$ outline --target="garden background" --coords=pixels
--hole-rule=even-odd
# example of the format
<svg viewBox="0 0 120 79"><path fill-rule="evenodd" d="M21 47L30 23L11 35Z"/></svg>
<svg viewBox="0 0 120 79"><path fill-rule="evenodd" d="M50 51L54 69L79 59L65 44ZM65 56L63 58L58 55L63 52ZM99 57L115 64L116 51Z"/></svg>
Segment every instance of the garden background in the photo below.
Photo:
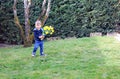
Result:
<svg viewBox="0 0 120 79"><path fill-rule="evenodd" d="M55 30L55 33L51 36L54 37L59 37L63 38L70 37L78 37L76 38L83 37L87 37L89 36L91 32L102 32L103 36L104 35L109 32L113 32L117 30L116 25L119 25L120 13L120 8L119 1L117 0L52 0L51 3L51 9L48 20L47 21L45 24L45 25L49 25L54 26ZM20 36L20 32L18 28L15 26L14 19L13 10L12 8L13 4L13 0L0 0L0 41L1 43L14 44L21 44L22 42L22 40ZM31 33L34 27L34 24L41 10L42 0L32 0L32 4L30 8L30 19ZM24 13L23 4L22 0L18 0L17 8L18 16L23 27L25 26L24 23Z"/></svg>

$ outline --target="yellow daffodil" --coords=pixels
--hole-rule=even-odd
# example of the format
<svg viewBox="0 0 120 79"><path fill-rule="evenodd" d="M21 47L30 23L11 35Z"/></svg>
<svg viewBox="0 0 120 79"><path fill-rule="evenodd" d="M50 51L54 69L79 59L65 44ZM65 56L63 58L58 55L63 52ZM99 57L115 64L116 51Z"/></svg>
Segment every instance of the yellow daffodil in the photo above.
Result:
<svg viewBox="0 0 120 79"><path fill-rule="evenodd" d="M50 34L52 35L54 33L51 32Z"/></svg>
<svg viewBox="0 0 120 79"><path fill-rule="evenodd" d="M51 31L54 32L54 30Z"/></svg>
<svg viewBox="0 0 120 79"><path fill-rule="evenodd" d="M47 32L49 31L45 32L47 34L50 32Z"/></svg>
<svg viewBox="0 0 120 79"><path fill-rule="evenodd" d="M50 30L50 28L47 29Z"/></svg>
<svg viewBox="0 0 120 79"><path fill-rule="evenodd" d="M48 34L52 35L54 32L54 28L51 26L45 26L43 27L44 33L45 34L47 35Z"/></svg>
<svg viewBox="0 0 120 79"><path fill-rule="evenodd" d="M42 28L45 30L47 30L47 28Z"/></svg>

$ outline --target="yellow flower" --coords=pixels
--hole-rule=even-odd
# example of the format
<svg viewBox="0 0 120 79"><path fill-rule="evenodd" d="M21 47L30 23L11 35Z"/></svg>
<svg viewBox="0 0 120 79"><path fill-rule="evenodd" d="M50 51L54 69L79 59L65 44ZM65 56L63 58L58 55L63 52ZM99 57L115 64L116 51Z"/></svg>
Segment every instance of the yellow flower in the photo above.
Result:
<svg viewBox="0 0 120 79"><path fill-rule="evenodd" d="M50 26L46 26L47 30L49 27Z"/></svg>
<svg viewBox="0 0 120 79"><path fill-rule="evenodd" d="M48 34L50 32L46 31L45 34Z"/></svg>
<svg viewBox="0 0 120 79"><path fill-rule="evenodd" d="M54 33L51 32L50 34L52 35Z"/></svg>
<svg viewBox="0 0 120 79"><path fill-rule="evenodd" d="M47 30L47 28L45 27L42 29Z"/></svg>
<svg viewBox="0 0 120 79"><path fill-rule="evenodd" d="M50 28L53 29L53 27Z"/></svg>
<svg viewBox="0 0 120 79"><path fill-rule="evenodd" d="M54 32L54 28L51 26L45 26L43 27L44 33L45 34L47 35L48 34L52 35Z"/></svg>
<svg viewBox="0 0 120 79"><path fill-rule="evenodd" d="M51 31L54 32L54 30Z"/></svg>
<svg viewBox="0 0 120 79"><path fill-rule="evenodd" d="M50 30L50 28L47 29Z"/></svg>
<svg viewBox="0 0 120 79"><path fill-rule="evenodd" d="M46 26L42 29L47 30L48 27Z"/></svg>

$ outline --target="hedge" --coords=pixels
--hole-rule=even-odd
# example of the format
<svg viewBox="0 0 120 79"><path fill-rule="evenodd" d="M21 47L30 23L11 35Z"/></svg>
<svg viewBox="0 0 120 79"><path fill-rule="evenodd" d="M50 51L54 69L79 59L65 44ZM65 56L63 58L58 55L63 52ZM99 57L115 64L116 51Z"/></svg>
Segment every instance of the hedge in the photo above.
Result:
<svg viewBox="0 0 120 79"><path fill-rule="evenodd" d="M101 32L104 34L108 33L106 32L111 32L115 31L116 26L116 23L119 23L120 17L120 11L119 9L120 5L118 4L118 0L52 0L51 4L51 8L50 15L45 25L50 25L54 26L55 30L55 33L51 36L56 37L60 37L64 38L69 37L75 37L79 38L80 37L84 37L89 36L91 32ZM13 0L1 0L0 3L0 25L1 29L0 30L0 42L4 43L17 44L21 44L22 42L21 38L19 34L19 30L15 25L13 19L13 12L12 10ZM31 29L31 33L34 27L34 23L39 15L39 14L41 10L41 6L42 0L32 0L32 4L30 12L30 17ZM24 26L24 15L23 4L22 0L19 0L17 7L18 9L18 15L22 25Z"/></svg>

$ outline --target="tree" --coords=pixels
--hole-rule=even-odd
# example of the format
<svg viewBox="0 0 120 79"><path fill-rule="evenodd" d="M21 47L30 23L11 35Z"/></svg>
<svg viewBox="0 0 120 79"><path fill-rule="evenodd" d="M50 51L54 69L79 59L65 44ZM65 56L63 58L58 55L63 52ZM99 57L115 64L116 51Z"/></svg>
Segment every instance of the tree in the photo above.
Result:
<svg viewBox="0 0 120 79"><path fill-rule="evenodd" d="M31 3L31 0L23 0L24 4L24 9L25 23L25 27L24 29L23 27L20 23L20 21L17 15L17 7L16 9L17 1L19 0L14 0L13 10L14 14L14 21L17 27L19 28L20 32L22 38L24 43L24 47L28 47L32 45L33 38L33 34L30 34L30 24L29 15ZM51 0L43 0L42 7L42 11L39 16L37 20L40 20L42 23L42 27L44 25L49 15L51 4ZM46 4L48 1L47 8L46 10ZM25 32L24 30L25 29Z"/></svg>

